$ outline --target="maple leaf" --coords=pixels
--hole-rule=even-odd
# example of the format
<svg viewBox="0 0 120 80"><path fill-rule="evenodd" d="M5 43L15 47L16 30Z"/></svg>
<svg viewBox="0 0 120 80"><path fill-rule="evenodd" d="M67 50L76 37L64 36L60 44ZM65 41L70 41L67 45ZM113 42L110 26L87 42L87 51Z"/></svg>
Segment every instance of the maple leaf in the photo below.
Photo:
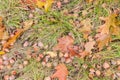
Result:
<svg viewBox="0 0 120 80"><path fill-rule="evenodd" d="M68 73L67 67L63 64L60 64L55 67L55 68L57 71L50 77L53 78L58 78L60 80L66 80Z"/></svg>
<svg viewBox="0 0 120 80"><path fill-rule="evenodd" d="M91 20L88 18L84 20L81 22L81 25L84 25L79 29L80 33L81 31L83 35L83 38L87 39L89 34L91 33L91 30L93 26L91 24Z"/></svg>
<svg viewBox="0 0 120 80"><path fill-rule="evenodd" d="M101 27L98 29L98 33L99 31L101 35L104 34L110 34L115 35L119 35L120 29L119 24L120 26L120 21L115 18L118 16L118 15L114 13L105 18L101 17L99 18L104 21L106 22L102 25L98 27Z"/></svg>
<svg viewBox="0 0 120 80"><path fill-rule="evenodd" d="M68 48L73 46L74 41L72 37L70 36L65 36L63 37L59 39L58 38L58 43L54 48L55 51L58 50L65 53L65 52L69 52Z"/></svg>

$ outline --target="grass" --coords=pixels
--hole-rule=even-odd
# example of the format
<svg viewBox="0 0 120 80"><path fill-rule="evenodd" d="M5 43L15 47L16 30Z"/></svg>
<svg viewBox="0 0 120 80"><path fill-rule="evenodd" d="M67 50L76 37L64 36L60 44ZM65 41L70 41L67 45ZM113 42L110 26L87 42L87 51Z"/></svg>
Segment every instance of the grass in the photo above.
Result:
<svg viewBox="0 0 120 80"><path fill-rule="evenodd" d="M97 3L93 5L90 3L87 4L83 1L85 0L72 0L69 4L63 5L62 9L60 10L54 10L47 13L45 13L41 10L37 9L37 10L33 12L29 10L28 11L23 9L24 8L20 7L20 4L18 0L0 0L0 15L4 17L4 23L6 24L8 31L11 29L18 28L22 28L21 23L30 18L28 16L30 13L34 15L33 20L34 18L35 23L32 28L26 32L21 37L21 42L23 42L26 40L33 42L39 41L43 42L45 46L48 45L48 50L52 50L50 49L57 43L57 39L62 36L67 34L70 33L74 36L76 42L74 43L76 44L80 43L83 40L81 36L83 35L79 32L77 30L70 22L71 18L74 22L76 19L83 20L89 17L92 21L92 24L96 27L101 24L101 20L100 22L99 17L104 16L104 17L109 15L109 9L112 8L114 9L120 7L119 3L118 5L114 0L98 0L98 3ZM26 80L31 80L31 78L34 80L42 79L46 76L50 75L51 73L50 74L51 69L43 67L42 65L34 60L31 60L29 65L25 67L22 71L24 74L16 80L24 80L22 79L26 78ZM75 59L73 63L75 63L77 62L79 67L81 68L83 64L87 64L89 68L93 67L93 63L94 64L100 63L101 64L107 60L108 61L112 59L116 59L120 57L120 44L119 42L117 43L111 43L110 45L112 48L112 50L106 50L106 49L99 53L95 53L98 54L99 54L103 56L101 59L102 60L91 60L93 61L84 60L76 58ZM75 72L75 67L68 64L67 66L69 70L69 73L73 75L73 78L70 80L87 80L88 78L89 71L83 68L80 71L79 70L77 75L72 74ZM75 7L82 8L83 9L76 12L75 13L80 15L78 17L72 16L64 16L62 13L63 11L67 9L70 13L73 9L73 13ZM102 78L103 77L99 78L96 77L92 80L106 80L110 79L108 77ZM88 11L88 12L87 16L82 16L82 11L84 10ZM106 8L104 8L100 6L104 3L105 3L109 6ZM115 39L119 39L120 37L115 37ZM91 8L91 5L94 9L93 10L89 8ZM81 5L80 6L80 7L77 6ZM120 2L119 0L117 1ZM31 32L32 29L32 33ZM82 77L81 75L82 73Z"/></svg>

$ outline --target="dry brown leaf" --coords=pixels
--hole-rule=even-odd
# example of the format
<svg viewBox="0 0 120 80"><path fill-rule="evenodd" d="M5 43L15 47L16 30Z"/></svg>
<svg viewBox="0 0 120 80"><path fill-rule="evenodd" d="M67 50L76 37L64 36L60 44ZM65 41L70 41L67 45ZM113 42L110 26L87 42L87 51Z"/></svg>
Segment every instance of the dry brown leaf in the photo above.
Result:
<svg viewBox="0 0 120 80"><path fill-rule="evenodd" d="M5 42L2 46L2 51L4 51L9 48L10 48L10 46L14 44L19 36L26 30L30 28L32 26L33 22L33 20L27 20L29 21L25 21L24 24L23 29L17 29L15 34L13 35L15 36L13 36L9 38L8 38L7 42Z"/></svg>
<svg viewBox="0 0 120 80"><path fill-rule="evenodd" d="M85 46L85 51L91 53L93 52L91 50L94 48L95 42L96 41L90 41L86 43Z"/></svg>
<svg viewBox="0 0 120 80"><path fill-rule="evenodd" d="M87 39L90 33L91 33L91 29L94 27L91 25L91 20L88 18L84 20L81 22L81 25L84 25L79 29L80 33L81 31L83 35L83 38Z"/></svg>
<svg viewBox="0 0 120 80"><path fill-rule="evenodd" d="M100 19L106 22L102 25L98 27L100 27L98 31L98 33L99 31L102 36L102 34L106 34L119 35L120 33L120 29L119 24L120 26L120 21L115 18L118 16L118 15L114 13L105 18L101 17Z"/></svg>
<svg viewBox="0 0 120 80"><path fill-rule="evenodd" d="M79 54L81 58L84 58L89 55L89 53L85 51L84 51L80 53Z"/></svg>
<svg viewBox="0 0 120 80"><path fill-rule="evenodd" d="M99 37L97 39L97 43L99 50L99 51L103 49L104 46L108 46L108 45L111 41L111 36L108 34L100 35L99 33Z"/></svg>
<svg viewBox="0 0 120 80"><path fill-rule="evenodd" d="M8 31L7 33L5 27L3 23L3 19L0 15L0 40L6 40L8 37Z"/></svg>
<svg viewBox="0 0 120 80"><path fill-rule="evenodd" d="M17 30L17 31L13 37L8 38L8 41L2 45L2 51L4 51L9 48L10 48L11 44L12 46L16 40L21 34L23 31L23 29L21 29Z"/></svg>
<svg viewBox="0 0 120 80"><path fill-rule="evenodd" d="M80 56L76 50L72 47L69 47L68 49L71 57L72 56L76 56L80 57Z"/></svg>
<svg viewBox="0 0 120 80"><path fill-rule="evenodd" d="M60 64L55 67L55 68L57 71L50 77L53 78L58 78L60 80L66 80L68 73L67 66L66 68L65 64Z"/></svg>
<svg viewBox="0 0 120 80"><path fill-rule="evenodd" d="M58 39L58 43L54 48L55 51L58 50L65 53L65 52L69 52L68 48L73 46L74 41L72 37L70 36L65 36L63 37Z"/></svg>

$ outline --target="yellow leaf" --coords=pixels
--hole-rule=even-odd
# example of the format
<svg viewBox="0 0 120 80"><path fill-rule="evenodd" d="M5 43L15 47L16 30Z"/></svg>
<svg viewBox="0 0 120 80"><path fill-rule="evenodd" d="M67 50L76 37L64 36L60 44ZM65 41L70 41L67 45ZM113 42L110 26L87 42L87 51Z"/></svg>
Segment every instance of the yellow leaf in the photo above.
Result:
<svg viewBox="0 0 120 80"><path fill-rule="evenodd" d="M118 15L114 13L105 18L101 18L104 22L105 20L105 24L101 25L98 31L99 32L102 34L100 35L105 34L110 34L115 35L119 35L120 29L119 25L120 25L119 21L120 23L119 19L118 21L116 17L118 16Z"/></svg>
<svg viewBox="0 0 120 80"><path fill-rule="evenodd" d="M54 1L55 0L49 0L43 1L37 0L37 3L36 4L38 8L44 8L46 12L50 9L51 6Z"/></svg>
<svg viewBox="0 0 120 80"><path fill-rule="evenodd" d="M81 31L83 35L83 38L87 39L90 33L91 33L91 29L94 27L91 25L91 20L88 18L84 20L80 23L83 25L81 28L79 28L80 33Z"/></svg>
<svg viewBox="0 0 120 80"><path fill-rule="evenodd" d="M2 55L6 53L4 51L0 51L0 55Z"/></svg>
<svg viewBox="0 0 120 80"><path fill-rule="evenodd" d="M24 22L24 26L23 27L24 31L28 30L32 25L33 24L33 20L28 20Z"/></svg>

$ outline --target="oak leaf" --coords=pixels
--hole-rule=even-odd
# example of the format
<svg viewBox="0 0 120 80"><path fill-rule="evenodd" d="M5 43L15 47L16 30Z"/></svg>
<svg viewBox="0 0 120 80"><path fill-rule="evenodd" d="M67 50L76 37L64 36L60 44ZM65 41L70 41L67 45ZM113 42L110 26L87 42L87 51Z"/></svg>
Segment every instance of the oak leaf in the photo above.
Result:
<svg viewBox="0 0 120 80"><path fill-rule="evenodd" d="M119 27L120 23L120 21L115 17L118 17L118 15L114 13L105 18L101 17L99 18L104 21L106 22L102 25L98 27L101 27L98 29L98 33L99 31L102 36L102 34L106 34L119 35L120 33L120 25Z"/></svg>
<svg viewBox="0 0 120 80"><path fill-rule="evenodd" d="M60 80L66 80L68 73L67 66L66 68L65 64L60 64L55 67L55 68L57 71L50 77L53 78L58 78Z"/></svg>
<svg viewBox="0 0 120 80"><path fill-rule="evenodd" d="M69 52L68 48L73 46L74 41L72 37L70 36L65 36L63 37L58 39L58 43L54 48L55 51L59 50L60 51L64 53L67 52Z"/></svg>
<svg viewBox="0 0 120 80"><path fill-rule="evenodd" d="M90 33L91 33L91 29L94 27L91 25L91 20L88 18L84 20L81 22L81 25L84 25L79 29L80 33L81 31L83 35L83 38L87 39Z"/></svg>
<svg viewBox="0 0 120 80"><path fill-rule="evenodd" d="M104 46L108 46L108 45L111 41L111 36L108 34L102 34L104 35L99 34L97 40L96 39L97 43L98 46L99 50L99 51L103 49Z"/></svg>

